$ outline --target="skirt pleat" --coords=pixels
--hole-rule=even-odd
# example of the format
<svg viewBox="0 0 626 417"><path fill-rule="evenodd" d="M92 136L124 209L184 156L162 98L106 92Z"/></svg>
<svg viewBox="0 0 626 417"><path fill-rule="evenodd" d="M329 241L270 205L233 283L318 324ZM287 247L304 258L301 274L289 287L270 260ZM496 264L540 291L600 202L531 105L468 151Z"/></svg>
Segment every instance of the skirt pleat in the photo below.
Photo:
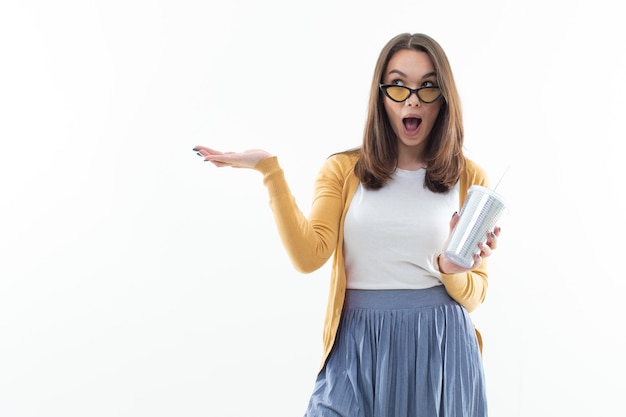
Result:
<svg viewBox="0 0 626 417"><path fill-rule="evenodd" d="M332 352L318 375L305 417L487 417L487 411L482 361L474 327L466 310L448 296L443 286L420 290L348 290L338 333Z"/></svg>

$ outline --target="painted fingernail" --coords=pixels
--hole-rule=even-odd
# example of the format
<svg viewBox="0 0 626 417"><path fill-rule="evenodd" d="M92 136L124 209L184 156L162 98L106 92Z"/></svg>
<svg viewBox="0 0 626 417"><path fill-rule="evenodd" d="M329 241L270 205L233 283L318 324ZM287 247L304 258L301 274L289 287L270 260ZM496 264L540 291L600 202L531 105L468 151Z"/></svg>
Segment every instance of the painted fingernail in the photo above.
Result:
<svg viewBox="0 0 626 417"><path fill-rule="evenodd" d="M457 214L459 212L455 211L452 216L453 219Z"/></svg>
<svg viewBox="0 0 626 417"><path fill-rule="evenodd" d="M490 235L492 238L495 238L496 236L494 232L491 232Z"/></svg>
<svg viewBox="0 0 626 417"><path fill-rule="evenodd" d="M199 156L204 156L199 152L195 153Z"/></svg>
<svg viewBox="0 0 626 417"><path fill-rule="evenodd" d="M198 151L198 149L194 147L192 150L194 151Z"/></svg>

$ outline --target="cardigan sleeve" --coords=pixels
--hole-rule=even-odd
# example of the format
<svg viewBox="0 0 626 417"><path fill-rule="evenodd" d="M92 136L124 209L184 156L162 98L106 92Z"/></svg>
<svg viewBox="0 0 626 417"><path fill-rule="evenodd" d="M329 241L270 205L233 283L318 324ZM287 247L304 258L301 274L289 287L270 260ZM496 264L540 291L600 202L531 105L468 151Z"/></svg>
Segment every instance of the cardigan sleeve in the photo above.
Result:
<svg viewBox="0 0 626 417"><path fill-rule="evenodd" d="M263 181L269 193L269 202L281 240L295 268L300 272L309 273L318 269L326 263L336 249L339 226L342 210L342 190L343 186L341 164L333 157L329 158L321 169L315 182L312 205L308 219L297 205L288 185L283 171L276 157L269 157L259 163L253 168L263 174Z"/></svg>
<svg viewBox="0 0 626 417"><path fill-rule="evenodd" d="M488 285L487 264L487 260L483 259L480 265L477 269L463 273L453 274L449 274L441 273L443 284L450 297L467 309L470 312L476 309L484 301L486 294Z"/></svg>
<svg viewBox="0 0 626 417"><path fill-rule="evenodd" d="M483 259L480 265L475 269L464 273L450 274L441 273L442 281L449 295L470 312L474 310L484 301L488 287L487 260ZM479 185L484 187L488 187L488 180L485 172L481 167L471 160L466 160L466 169L460 180L461 192L461 206L465 200L469 187L473 185Z"/></svg>

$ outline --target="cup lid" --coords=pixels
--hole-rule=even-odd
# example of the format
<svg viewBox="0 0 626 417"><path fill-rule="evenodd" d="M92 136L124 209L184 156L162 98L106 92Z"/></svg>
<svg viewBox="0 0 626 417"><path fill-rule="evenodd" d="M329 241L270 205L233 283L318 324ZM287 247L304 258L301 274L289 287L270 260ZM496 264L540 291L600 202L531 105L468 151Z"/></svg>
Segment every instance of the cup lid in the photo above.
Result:
<svg viewBox="0 0 626 417"><path fill-rule="evenodd" d="M493 198L500 202L504 207L507 213L508 211L509 213L509 208L508 204L504 198L503 196L492 190L486 187L478 185L471 185L468 190L468 194L473 191L476 191L488 194L489 195Z"/></svg>

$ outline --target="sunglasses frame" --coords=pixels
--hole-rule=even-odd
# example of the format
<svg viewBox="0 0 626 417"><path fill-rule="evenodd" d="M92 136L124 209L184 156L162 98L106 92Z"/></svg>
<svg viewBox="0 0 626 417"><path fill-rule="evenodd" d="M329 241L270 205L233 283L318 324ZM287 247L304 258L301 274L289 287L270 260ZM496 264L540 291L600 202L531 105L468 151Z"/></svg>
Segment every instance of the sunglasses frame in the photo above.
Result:
<svg viewBox="0 0 626 417"><path fill-rule="evenodd" d="M422 87L414 89L406 86L393 84L380 84L379 88L380 88L384 95L393 101L399 103L403 102L409 99L411 95L415 93L419 100L423 103L429 104L434 102L441 98L442 94L441 90L439 86L434 86ZM405 89L410 92L407 97L403 100L397 100L390 96L386 89L392 87L397 87ZM423 100L420 95L419 91L426 89L432 89L434 88L439 89L439 95L434 99L430 101Z"/></svg>

